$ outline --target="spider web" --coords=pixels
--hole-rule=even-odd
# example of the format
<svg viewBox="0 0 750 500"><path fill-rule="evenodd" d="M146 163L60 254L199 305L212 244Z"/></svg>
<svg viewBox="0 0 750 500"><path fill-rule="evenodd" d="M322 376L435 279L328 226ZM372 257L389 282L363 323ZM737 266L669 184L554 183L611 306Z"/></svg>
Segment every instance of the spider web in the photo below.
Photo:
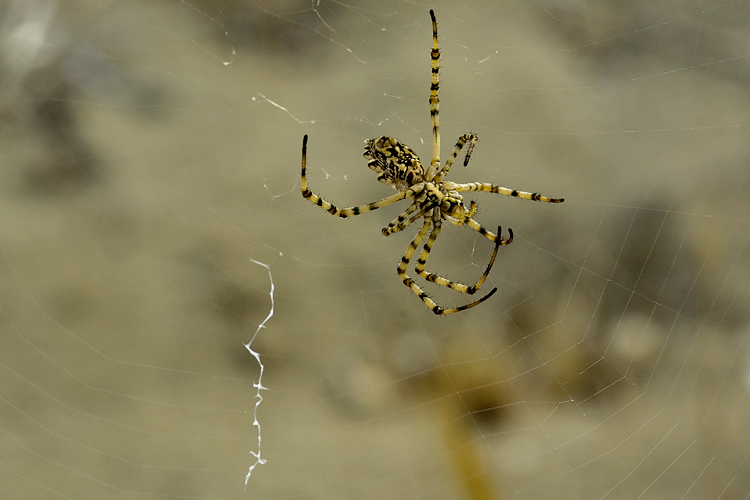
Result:
<svg viewBox="0 0 750 500"><path fill-rule="evenodd" d="M750 497L750 344L750 169L750 30L748 2L443 2L265 2L18 0L0 6L2 185L0 397L0 483L7 498L666 498L737 499ZM375 179L362 157L363 139L391 134L429 160L430 8L436 11L441 45L440 124L444 159L461 133L474 132L480 137L468 168L455 164L448 179L458 182L482 181L567 199L558 206L477 193L477 220L490 229L513 227L516 240L502 249L483 290L499 292L475 309L437 318L397 279L396 267L417 226L384 239L379 232L407 202L346 220L331 217L299 196L301 137L307 133L310 189L341 207L371 202L393 193ZM468 284L482 275L493 245L473 230L445 224L426 269ZM445 308L473 301L471 297L416 280Z"/></svg>

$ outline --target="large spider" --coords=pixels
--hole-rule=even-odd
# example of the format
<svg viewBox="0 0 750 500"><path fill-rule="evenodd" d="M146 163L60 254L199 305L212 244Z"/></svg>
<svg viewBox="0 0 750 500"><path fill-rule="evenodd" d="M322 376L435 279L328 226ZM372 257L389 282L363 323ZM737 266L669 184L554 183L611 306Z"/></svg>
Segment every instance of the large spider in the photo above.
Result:
<svg viewBox="0 0 750 500"><path fill-rule="evenodd" d="M437 25L434 11L430 10L433 33L433 47L431 51L432 78L429 102L432 122L433 142L432 160L426 172L417 155L412 149L395 139L387 136L366 140L364 155L368 160L368 167L377 173L379 181L394 187L398 192L379 201L353 207L339 208L319 197L307 188L306 165L307 134L303 137L301 171L301 195L333 215L345 218L362 214L408 198L413 199L413 203L381 231L385 236L402 230L418 219L423 218L422 227L407 248L396 271L400 278L436 315L447 314L468 309L482 303L496 292L496 287L477 301L455 308L445 309L435 303L405 272L417 248L429 232L415 267L417 274L426 280L471 295L475 293L486 279L495 261L499 246L510 244L513 239L513 231L508 228L508 240L501 237L501 228L494 234L483 227L472 218L477 209L475 201L471 201L469 207L465 206L460 192L479 191L502 194L525 199L555 203L563 202L563 198L548 198L536 193L530 193L479 182L461 184L444 180L462 148L468 143L464 164L467 165L478 137L473 133L463 134L458 140L449 158L441 168L439 157L440 153L438 81L440 51L438 47ZM443 278L424 269L432 247L440 231L444 218L457 226L468 226L477 231L495 244L494 252L481 278L473 285L469 286Z"/></svg>

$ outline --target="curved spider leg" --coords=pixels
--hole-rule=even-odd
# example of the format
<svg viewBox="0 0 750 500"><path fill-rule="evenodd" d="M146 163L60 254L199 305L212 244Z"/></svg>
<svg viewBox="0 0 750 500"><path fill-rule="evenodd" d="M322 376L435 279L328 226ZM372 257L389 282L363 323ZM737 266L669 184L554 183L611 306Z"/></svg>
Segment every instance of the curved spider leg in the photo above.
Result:
<svg viewBox="0 0 750 500"><path fill-rule="evenodd" d="M473 295L479 289L486 279L496 259L498 248L502 245L504 240L497 238L495 242L495 247L491 258L483 274L477 282L473 285L466 285L446 279L435 274L424 270L428 258L434 244L441 229L441 220L433 220L434 225L433 229L424 246L419 258L415 269L420 276L426 280L452 289L466 294ZM500 232L500 227L498 227L498 235Z"/></svg>
<svg viewBox="0 0 750 500"><path fill-rule="evenodd" d="M453 189L460 192L474 191L478 191L494 193L536 201L542 201L552 203L560 203L564 201L564 198L551 198L540 195L542 194L515 190L499 186L496 186L489 183L473 182L475 183L457 184L453 185Z"/></svg>
<svg viewBox="0 0 750 500"><path fill-rule="evenodd" d="M432 182L436 183L440 183L447 175L454 162L462 149L467 142L469 143L464 161L464 166L467 166L476 143L478 139L477 135L473 133L468 133L459 137L450 156L441 170L437 174Z"/></svg>
<svg viewBox="0 0 750 500"><path fill-rule="evenodd" d="M478 300L469 304L464 305L456 308L442 310L440 313L435 313L444 315L462 311L476 306L487 300L489 298L497 291L497 288L493 288L489 293Z"/></svg>
<svg viewBox="0 0 750 500"><path fill-rule="evenodd" d="M378 201L353 207L338 208L332 204L316 195L307 187L306 170L306 149L308 136L306 134L303 139L301 169L301 186L302 196L306 199L322 208L332 215L344 218L354 216L387 206L409 197L413 197L415 192L415 186L417 191L421 190L423 185L419 184Z"/></svg>
<svg viewBox="0 0 750 500"><path fill-rule="evenodd" d="M507 240L503 238L500 233L500 226L498 226L498 234L496 235L486 229L474 220L470 218L466 219L466 224L473 229L474 229L491 241L499 245L506 245L510 244L513 240L513 230L510 228L508 228L509 237Z"/></svg>
<svg viewBox="0 0 750 500"><path fill-rule="evenodd" d="M475 306L485 301L498 290L495 288L482 298L469 304L455 308L449 309L444 309L436 304L406 273L408 265L416 249L425 236L430 227L430 220L426 219L420 230L407 248L397 269L398 274L404 284L408 287L437 315L449 314L465 310Z"/></svg>
<svg viewBox="0 0 750 500"><path fill-rule="evenodd" d="M426 181L432 179L438 171L440 167L440 145L439 122L439 100L438 96L439 84L439 64L440 52L438 42L437 24L435 14L431 8L430 13L433 31L433 47L431 51L431 85L429 101L433 136L433 144L432 159L425 176Z"/></svg>

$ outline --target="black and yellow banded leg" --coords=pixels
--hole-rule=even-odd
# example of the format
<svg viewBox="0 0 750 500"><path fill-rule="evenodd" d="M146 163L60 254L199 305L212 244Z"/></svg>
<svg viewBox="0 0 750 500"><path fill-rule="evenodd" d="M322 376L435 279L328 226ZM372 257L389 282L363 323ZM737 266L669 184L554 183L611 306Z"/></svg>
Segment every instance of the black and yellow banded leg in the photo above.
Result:
<svg viewBox="0 0 750 500"><path fill-rule="evenodd" d="M456 184L455 190L460 192L477 191L487 192L501 194L508 196L536 201L540 201L552 203L560 203L565 200L562 198L551 198L540 195L542 194L515 190L486 183L475 182L475 183Z"/></svg>
<svg viewBox="0 0 750 500"><path fill-rule="evenodd" d="M420 205L417 203L412 203L409 207L400 214L383 229L382 232L386 236L404 229L406 227L420 216ZM418 215L414 215L416 211Z"/></svg>
<svg viewBox="0 0 750 500"><path fill-rule="evenodd" d="M450 169L457 158L460 152L466 143L470 143L464 160L464 166L468 165L474 146L478 139L477 135L473 133L470 133L460 136L452 152L444 166L436 176L432 182L437 183L441 182L447 175Z"/></svg>
<svg viewBox="0 0 750 500"><path fill-rule="evenodd" d="M432 158L425 178L429 180L435 175L440 167L440 144L439 121L439 100L438 96L439 86L439 64L440 52L438 44L437 24L435 15L433 10L430 10L430 14L433 28L433 47L431 51L431 85L429 102L433 136L433 147Z"/></svg>
<svg viewBox="0 0 750 500"><path fill-rule="evenodd" d="M500 231L500 226L498 226L498 234L496 235L482 226L473 219L469 218L466 222L467 225L481 234L491 241L496 243L498 245L506 245L510 244L513 240L513 230L510 228L508 228L509 237L507 240L502 238Z"/></svg>
<svg viewBox="0 0 750 500"><path fill-rule="evenodd" d="M301 169L301 186L302 196L325 210L332 215L345 218L358 215L380 208L387 206L409 197L413 197L416 190L423 190L424 183L414 185L410 188L375 202L353 207L338 208L315 194L307 187L306 170L306 149L308 136L306 134L303 139Z"/></svg>
<svg viewBox="0 0 750 500"><path fill-rule="evenodd" d="M382 231L383 236L387 236L393 233L401 231L421 217L422 217L429 211L434 209L433 205L426 208L422 208L417 204L413 204L412 206L386 226Z"/></svg>
<svg viewBox="0 0 750 500"><path fill-rule="evenodd" d="M413 280L413 279L406 274L406 270L413 255L416 249L424 238L431 225L430 220L425 220L420 230L409 245L401 260L400 264L397 268L397 272L403 283L408 287L436 314L444 314L443 309L434 302Z"/></svg>
<svg viewBox="0 0 750 500"><path fill-rule="evenodd" d="M441 228L441 221L434 221L435 225L423 248L415 268L418 274L427 281L439 284L460 292L472 295L479 289L486 279L496 259L498 249L503 243L502 238L497 238L495 242L495 247L491 258L482 276L475 284L470 286L455 282L426 271L424 269L433 245ZM498 226L498 235L502 229Z"/></svg>
<svg viewBox="0 0 750 500"><path fill-rule="evenodd" d="M497 291L497 287L490 291L487 295L472 303L452 309L444 309L436 304L406 273L408 265L416 249L424 238L431 225L429 220L425 220L424 224L418 233L407 248L397 269L398 274L404 284L408 287L437 315L442 315L449 314L465 310L475 306L483 302L493 295Z"/></svg>

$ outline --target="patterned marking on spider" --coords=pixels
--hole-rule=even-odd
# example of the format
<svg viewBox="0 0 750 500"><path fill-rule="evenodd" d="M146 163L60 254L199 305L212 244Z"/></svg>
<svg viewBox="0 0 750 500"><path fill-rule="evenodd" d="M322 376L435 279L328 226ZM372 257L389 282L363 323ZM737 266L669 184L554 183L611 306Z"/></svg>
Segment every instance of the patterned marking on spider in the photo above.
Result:
<svg viewBox="0 0 750 500"><path fill-rule="evenodd" d="M481 182L460 184L444 180L463 147L468 144L463 165L467 166L478 137L473 132L460 136L445 164L441 168L440 155L438 80L440 52L438 46L437 24L434 12L430 10L433 33L433 46L431 52L432 75L429 102L433 141L432 160L426 172L418 156L411 148L391 137L383 136L365 141L364 157L368 159L368 167L378 174L377 180L393 187L397 193L375 202L352 207L339 208L315 194L308 188L306 175L307 135L303 137L301 169L301 189L303 197L333 215L345 218L359 215L410 198L412 204L381 231L385 236L401 231L421 218L422 226L407 248L397 268L398 277L436 314L444 315L469 309L485 301L496 292L495 288L478 300L462 306L446 309L435 303L405 272L416 250L427 236L415 267L417 274L425 280L472 296L485 281L494 263L500 246L511 244L514 232L509 227L507 239L502 238L500 226L496 234L486 229L472 218L477 210L476 203L472 201L466 206L460 193L474 191L494 193L525 199L553 203L564 202L563 198L549 198L536 193L525 192ZM426 262L442 227L443 220L447 220L457 226L468 226L496 244L492 256L483 274L475 284L467 285L452 281L425 270Z"/></svg>

